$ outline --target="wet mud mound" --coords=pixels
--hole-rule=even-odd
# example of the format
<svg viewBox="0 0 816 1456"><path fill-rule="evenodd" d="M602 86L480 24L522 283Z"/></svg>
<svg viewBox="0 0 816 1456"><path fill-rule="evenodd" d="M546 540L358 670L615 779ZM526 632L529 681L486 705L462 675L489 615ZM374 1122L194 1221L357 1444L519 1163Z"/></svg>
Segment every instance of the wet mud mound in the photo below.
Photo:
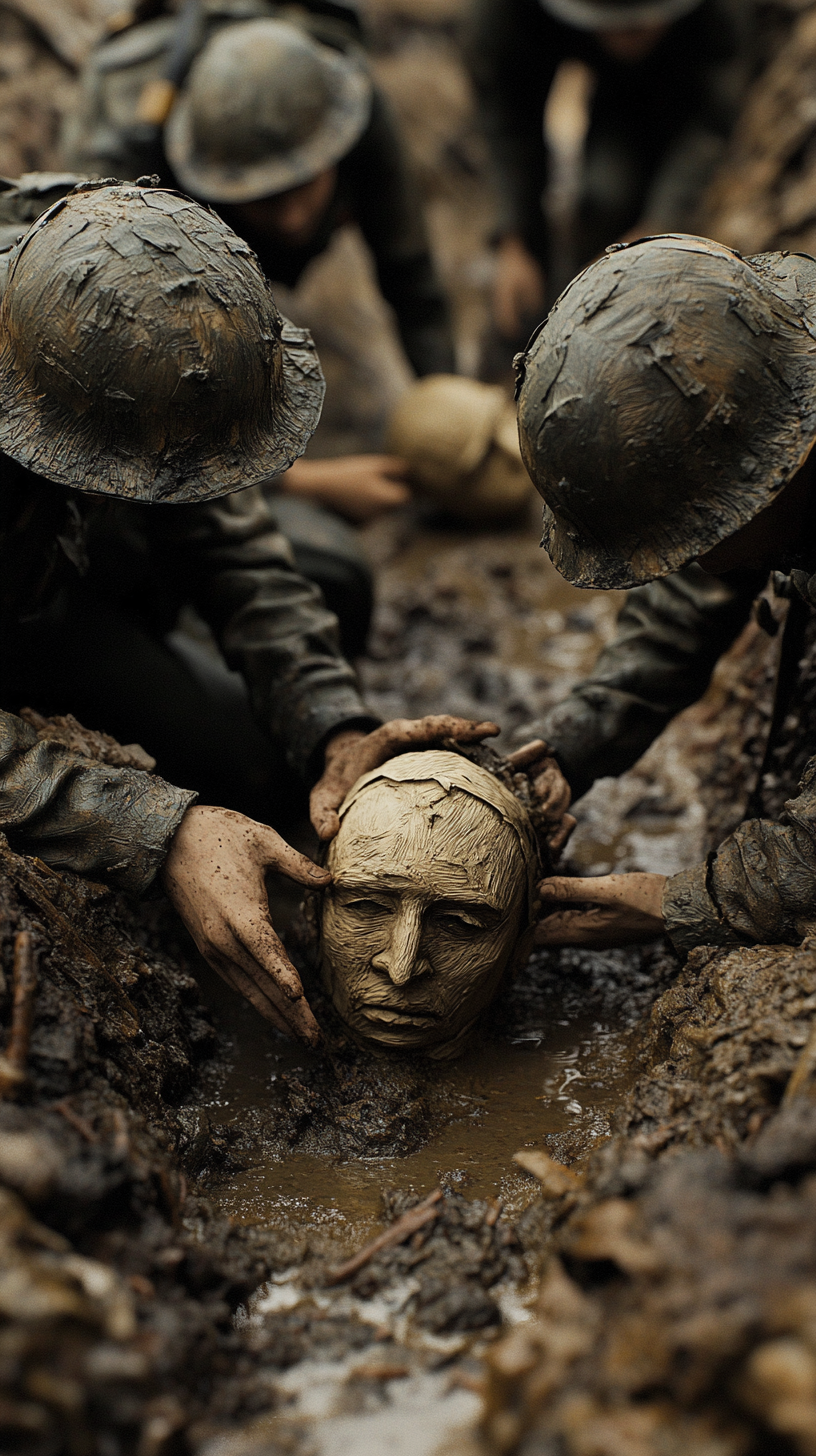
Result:
<svg viewBox="0 0 816 1456"><path fill-rule="evenodd" d="M808 1456L816 1439L816 1178L811 1171L800 1180L757 1189L753 1168L710 1148L654 1167L629 1197L605 1198L574 1214L558 1238L558 1253L545 1272L535 1323L514 1332L491 1356L485 1428L487 1449L530 1456L668 1456Z"/></svg>
<svg viewBox="0 0 816 1456"><path fill-rule="evenodd" d="M179 1140L176 1110L217 1042L192 976L156 947L157 929L141 922L106 889L16 855L0 840L0 1087L0 1448L30 1453L162 1452L194 1424L236 1419L252 1401L253 1364L232 1324L233 1310L272 1269L289 1264L304 1251L260 1230L234 1230L187 1190L187 1179L172 1151Z"/></svg>
<svg viewBox="0 0 816 1456"><path fill-rule="evenodd" d="M544 1195L521 1222L536 1231L547 1262L534 1322L512 1332L489 1356L482 1449L525 1456L644 1456L810 1454L816 1447L816 1106L814 1098L816 955L807 941L801 948L697 949L673 985L657 999L641 1038L646 1070L623 1103L615 1136L591 1156L583 1175L568 1177L554 1164L538 1168Z"/></svg>

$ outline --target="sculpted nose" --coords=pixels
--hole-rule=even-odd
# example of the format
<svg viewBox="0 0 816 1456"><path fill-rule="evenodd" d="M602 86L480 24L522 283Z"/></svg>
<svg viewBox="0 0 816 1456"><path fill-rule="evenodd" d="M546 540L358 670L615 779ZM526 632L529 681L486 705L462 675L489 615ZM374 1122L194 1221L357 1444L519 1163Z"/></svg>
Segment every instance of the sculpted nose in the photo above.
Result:
<svg viewBox="0 0 816 1456"><path fill-rule="evenodd" d="M393 984L397 986L405 985L422 969L426 968L419 955L422 929L422 906L405 899L400 905L394 918L389 942L385 948L372 958L372 966L376 969L386 972Z"/></svg>

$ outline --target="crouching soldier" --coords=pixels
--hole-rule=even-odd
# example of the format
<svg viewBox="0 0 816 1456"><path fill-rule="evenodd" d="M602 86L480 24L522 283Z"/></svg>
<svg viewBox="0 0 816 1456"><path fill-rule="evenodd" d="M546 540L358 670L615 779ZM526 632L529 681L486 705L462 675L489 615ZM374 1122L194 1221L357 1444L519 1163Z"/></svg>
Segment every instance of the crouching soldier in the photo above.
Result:
<svg viewBox="0 0 816 1456"><path fill-rule="evenodd" d="M131 179L150 174L213 207L253 248L268 279L292 287L345 223L357 223L370 249L381 293L392 307L408 360L419 376L454 369L449 308L433 264L419 193L388 101L372 80L359 42L343 5L325 6L322 14L299 13L257 0L234 9L202 0L177 15L155 17L102 42L89 59L83 77L79 104L66 129L66 156L77 173ZM295 548L302 571L314 575L341 616L352 650L361 651L372 600L365 560L338 518L359 523L409 499L402 462L385 455L303 460L277 484L283 497L279 519Z"/></svg>
<svg viewBox="0 0 816 1456"><path fill-rule="evenodd" d="M577 587L631 588L614 640L602 653L593 672L539 725L576 797L601 775L620 773L635 761L672 715L701 695L717 659L739 632L771 569L777 590L791 597L778 691L783 693L751 817L700 865L670 877L641 873L544 881L541 896L552 911L539 925L540 943L610 945L654 937L665 929L679 950L702 944L797 943L816 926L816 714L813 702L816 639L816 260L776 253L746 259L704 239L675 234L611 250L568 287L520 361L519 426L523 457L545 503L543 543L560 572Z"/></svg>
<svg viewBox="0 0 816 1456"><path fill-rule="evenodd" d="M293 788L313 783L312 822L324 839L336 832L338 804L358 775L402 747L447 734L482 737L475 726L444 718L377 726L360 699L353 673L340 653L336 623L316 588L297 575L259 487L302 452L319 416L324 384L310 336L282 319L251 251L218 217L177 193L138 186L82 186L50 205L7 256L0 322L0 691L7 710L30 702L48 712L69 710L125 740L138 738L157 754L160 768L203 795L139 772L97 764L53 741L42 741L18 716L0 711L0 827L15 848L140 896L160 880L208 961L273 1024L313 1042L319 1034L298 979L272 928L264 885L267 867L314 887L328 877L269 828L237 811L249 803L266 804L268 819ZM211 627L226 661L243 675L256 723L222 703L207 677L196 678L167 646L162 633L181 599L192 600Z"/></svg>

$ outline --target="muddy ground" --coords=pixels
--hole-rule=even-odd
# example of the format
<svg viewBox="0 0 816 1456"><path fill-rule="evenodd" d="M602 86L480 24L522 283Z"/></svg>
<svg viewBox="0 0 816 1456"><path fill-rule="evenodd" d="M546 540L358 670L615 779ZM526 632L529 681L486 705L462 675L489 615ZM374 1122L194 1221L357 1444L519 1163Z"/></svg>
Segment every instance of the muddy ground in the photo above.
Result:
<svg viewBox="0 0 816 1456"><path fill-rule="evenodd" d="M535 955L460 1063L364 1060L344 1040L310 975L291 900L272 887L331 1045L319 1060L283 1042L207 973L161 900L135 909L100 889L0 848L0 1448L30 1456L352 1456L521 1453L525 1456L808 1456L816 1450L816 1274L814 1244L816 953L810 948L696 952L683 968L668 949ZM535 718L585 672L613 629L617 597L567 588L538 550L534 509L526 520L486 537L409 510L367 529L363 539L379 575L376 626L360 672L369 701L387 717L440 708L500 720L506 745L522 742ZM702 702L678 719L629 775L599 784L583 802L566 863L577 870L676 869L695 862L743 815L765 752L779 639L749 624ZM484 159L454 38L458 0L379 0L371 8L377 70L408 127L441 268L454 294L460 367L474 371L487 310L490 214ZM358 236L348 229L284 305L315 329L330 388L316 453L378 447L388 410L409 376ZM0 173L60 165L59 124L75 87L74 66L105 7L88 0L0 4ZM760 107L794 83L806 99L805 48L784 49L794 12L777 6L768 22L780 62L746 123L745 166L771 141ZM801 100L775 198L800 172L809 181L811 115ZM87 751L116 752L95 736Z"/></svg>

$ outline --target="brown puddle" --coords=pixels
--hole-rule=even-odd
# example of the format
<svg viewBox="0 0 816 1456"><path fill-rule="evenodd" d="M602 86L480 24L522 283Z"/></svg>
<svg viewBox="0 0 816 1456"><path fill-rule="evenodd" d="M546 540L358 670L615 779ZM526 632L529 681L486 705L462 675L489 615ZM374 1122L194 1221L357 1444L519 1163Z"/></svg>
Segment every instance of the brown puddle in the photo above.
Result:
<svg viewBox="0 0 816 1456"><path fill-rule="evenodd" d="M434 1079L435 1130L424 1148L402 1157L330 1158L296 1150L255 1164L209 1189L221 1211L237 1222L271 1226L296 1224L302 1233L322 1231L352 1246L369 1237L381 1221L381 1190L392 1186L424 1194L441 1182L472 1198L498 1197L511 1217L520 1213L532 1199L537 1185L511 1162L513 1154L524 1146L546 1146L557 1156L576 1157L608 1133L609 1119L631 1081L630 1041L633 1013L661 990L665 968L659 957L654 978L638 967L631 996L619 984L611 993L608 978L629 970L626 952L595 958L604 967L600 985L576 983L569 973L561 1006L550 976L544 998L553 1014L541 1017L541 997L526 1008L524 979L498 1011L511 1021L503 1036L484 1037L455 1063L422 1064ZM248 1114L273 1117L280 1074L315 1064L310 1055L286 1044L240 1008L235 1023L228 1028L236 1053L209 1110L218 1123L239 1124ZM223 1012L232 1020L235 1008L224 1003ZM383 1078L388 1076L388 1062L382 1062Z"/></svg>

